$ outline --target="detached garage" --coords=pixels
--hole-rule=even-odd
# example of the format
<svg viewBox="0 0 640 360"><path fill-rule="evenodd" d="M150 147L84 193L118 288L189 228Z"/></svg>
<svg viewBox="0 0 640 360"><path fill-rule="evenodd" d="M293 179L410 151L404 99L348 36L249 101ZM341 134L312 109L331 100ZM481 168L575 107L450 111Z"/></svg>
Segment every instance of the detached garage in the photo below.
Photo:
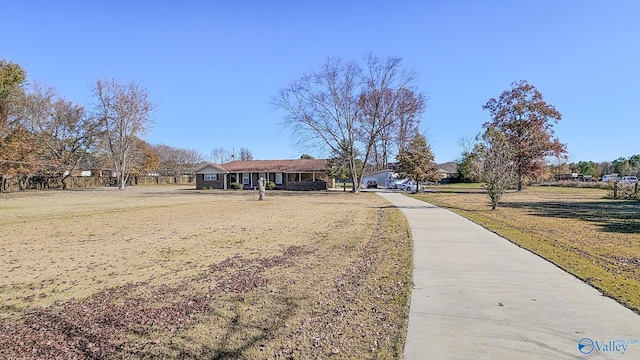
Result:
<svg viewBox="0 0 640 360"><path fill-rule="evenodd" d="M372 180L376 181L378 187L380 188L384 187L388 187L388 184L392 182L395 178L393 171L388 169L386 170L382 170L366 174L363 175L362 180L362 187L365 188L368 181Z"/></svg>

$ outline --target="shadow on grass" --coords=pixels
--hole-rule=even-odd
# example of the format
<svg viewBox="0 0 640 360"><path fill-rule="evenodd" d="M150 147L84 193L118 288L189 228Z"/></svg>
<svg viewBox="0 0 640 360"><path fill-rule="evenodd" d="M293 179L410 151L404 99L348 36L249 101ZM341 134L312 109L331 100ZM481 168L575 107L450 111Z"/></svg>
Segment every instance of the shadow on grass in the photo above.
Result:
<svg viewBox="0 0 640 360"><path fill-rule="evenodd" d="M599 224L604 232L625 233L640 233L640 202L623 200L610 200L612 201L569 202L555 202L551 201L533 202L501 202L499 206L505 208L519 209L528 211L537 216L557 218L575 219Z"/></svg>

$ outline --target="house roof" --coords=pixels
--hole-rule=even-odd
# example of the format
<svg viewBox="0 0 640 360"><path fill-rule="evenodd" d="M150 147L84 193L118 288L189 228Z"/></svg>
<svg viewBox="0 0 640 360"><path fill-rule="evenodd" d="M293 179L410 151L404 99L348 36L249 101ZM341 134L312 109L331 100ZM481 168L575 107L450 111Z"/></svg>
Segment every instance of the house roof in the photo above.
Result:
<svg viewBox="0 0 640 360"><path fill-rule="evenodd" d="M196 175L197 174L201 173L208 168L212 168L220 172L221 173L228 173L228 172L225 168L220 165L215 164L211 163L206 163L195 171Z"/></svg>
<svg viewBox="0 0 640 360"><path fill-rule="evenodd" d="M260 160L234 161L223 164L221 166L229 172L322 172L326 171L326 159L295 159L293 160Z"/></svg>
<svg viewBox="0 0 640 360"><path fill-rule="evenodd" d="M457 163L453 162L445 162L447 163L440 164L438 167L438 171L440 172L444 172L453 174L457 173Z"/></svg>

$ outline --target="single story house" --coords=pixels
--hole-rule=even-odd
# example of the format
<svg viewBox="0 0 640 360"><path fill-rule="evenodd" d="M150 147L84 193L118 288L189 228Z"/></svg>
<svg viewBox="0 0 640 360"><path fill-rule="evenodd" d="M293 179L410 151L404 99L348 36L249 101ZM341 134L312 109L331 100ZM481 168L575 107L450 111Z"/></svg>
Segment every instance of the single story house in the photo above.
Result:
<svg viewBox="0 0 640 360"><path fill-rule="evenodd" d="M252 189L257 187L259 178L263 177L268 181L275 183L276 189L289 190L326 190L328 181L326 169L326 159L296 159L292 160L252 160L228 162L220 165L209 163L196 170L196 189L206 188L223 189L229 189L231 183L241 183L245 189Z"/></svg>
<svg viewBox="0 0 640 360"><path fill-rule="evenodd" d="M458 177L457 163L453 162L449 162L438 165L438 170L437 170L439 179L441 183L449 183L453 177L454 178Z"/></svg>

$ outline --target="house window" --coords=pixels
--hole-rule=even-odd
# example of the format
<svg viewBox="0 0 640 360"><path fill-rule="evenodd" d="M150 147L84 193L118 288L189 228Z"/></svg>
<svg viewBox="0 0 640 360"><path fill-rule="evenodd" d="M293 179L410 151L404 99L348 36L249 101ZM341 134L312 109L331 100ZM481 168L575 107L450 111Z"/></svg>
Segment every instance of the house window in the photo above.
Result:
<svg viewBox="0 0 640 360"><path fill-rule="evenodd" d="M283 180L282 173L275 173L275 184L280 185L281 185L283 181L281 180Z"/></svg>
<svg viewBox="0 0 640 360"><path fill-rule="evenodd" d="M249 184L249 178L250 174L248 173L243 173L243 184Z"/></svg>
<svg viewBox="0 0 640 360"><path fill-rule="evenodd" d="M219 174L204 174L204 181L216 181L218 180L217 175Z"/></svg>

